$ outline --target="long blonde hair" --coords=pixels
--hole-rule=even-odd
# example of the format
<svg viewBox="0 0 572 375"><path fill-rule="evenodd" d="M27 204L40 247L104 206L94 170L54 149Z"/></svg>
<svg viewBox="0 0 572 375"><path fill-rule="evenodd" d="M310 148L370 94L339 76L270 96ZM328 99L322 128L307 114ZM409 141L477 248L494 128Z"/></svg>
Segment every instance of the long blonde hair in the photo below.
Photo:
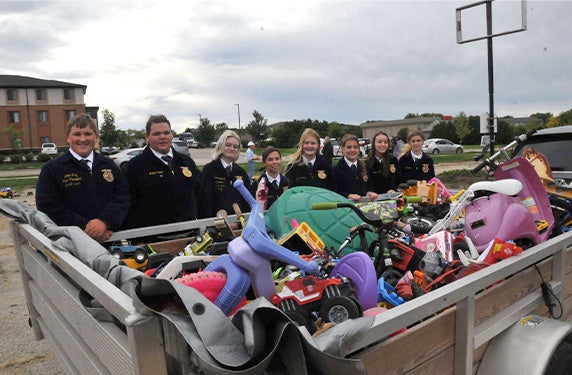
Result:
<svg viewBox="0 0 572 375"><path fill-rule="evenodd" d="M290 164L285 168L287 172L292 166L297 165L302 161L303 145L306 138L310 137L314 137L317 141L319 146L320 138L318 132L311 128L306 128L300 137L297 147L297 149L293 155ZM316 155L320 152L318 151Z"/></svg>
<svg viewBox="0 0 572 375"><path fill-rule="evenodd" d="M241 143L240 138L236 132L232 130L227 130L222 133L217 142L215 146L215 149L212 155L212 160L215 160L220 159L224 149L224 147L228 138L234 138L238 140L239 142L239 151L240 149L240 145ZM237 153L237 157L234 161L238 160L239 154L240 153Z"/></svg>

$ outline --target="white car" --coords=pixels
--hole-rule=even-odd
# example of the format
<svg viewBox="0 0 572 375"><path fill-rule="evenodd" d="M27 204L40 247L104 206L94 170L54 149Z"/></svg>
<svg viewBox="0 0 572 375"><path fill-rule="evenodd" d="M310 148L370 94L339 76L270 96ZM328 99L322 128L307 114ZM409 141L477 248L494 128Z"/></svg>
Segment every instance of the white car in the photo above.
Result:
<svg viewBox="0 0 572 375"><path fill-rule="evenodd" d="M127 162L133 158L134 157L142 153L145 148L130 148L132 149L128 149L124 150L112 155L109 155L109 158L113 160L118 167L123 168Z"/></svg>
<svg viewBox="0 0 572 375"><path fill-rule="evenodd" d="M183 140L173 140L172 142L172 146L176 152L178 152L184 155L189 155L189 151L187 145L187 141Z"/></svg>
<svg viewBox="0 0 572 375"><path fill-rule="evenodd" d="M463 153L464 149L462 145L456 144L446 139L436 138L431 138L433 139L428 139L424 142L422 146L422 150L426 153L430 154L451 153Z"/></svg>
<svg viewBox="0 0 572 375"><path fill-rule="evenodd" d="M57 148L56 144L52 143L43 143L41 146L41 153L51 155L56 155L57 153Z"/></svg>

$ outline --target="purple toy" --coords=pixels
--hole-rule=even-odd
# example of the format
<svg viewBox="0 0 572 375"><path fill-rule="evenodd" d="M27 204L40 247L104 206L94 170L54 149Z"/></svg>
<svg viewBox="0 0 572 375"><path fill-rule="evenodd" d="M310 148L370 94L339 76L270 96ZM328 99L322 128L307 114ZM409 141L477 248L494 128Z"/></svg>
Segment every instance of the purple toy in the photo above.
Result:
<svg viewBox="0 0 572 375"><path fill-rule="evenodd" d="M247 223L242 233L242 237L234 239L229 243L228 248L231 264L226 264L227 260L218 258L205 269L205 271L222 270L227 273L227 283L224 288L225 293L218 296L214 303L227 314L233 311L240 299L245 294L244 287L244 273L252 280L252 284L256 297L262 296L271 301L271 297L276 291L269 260L277 260L294 266L310 274L319 274L318 264L314 261L307 262L289 250L274 242L266 232L265 222L262 208L246 188L241 180L235 180L234 186L249 204L252 209ZM231 272L243 274L239 277L234 277ZM222 262L226 263L221 266Z"/></svg>
<svg viewBox="0 0 572 375"><path fill-rule="evenodd" d="M366 310L377 306L378 295L377 292L377 280L375 268L371 259L365 252L355 252L342 257L335 266L331 273L331 277L346 277L352 280L356 289L358 299L363 309Z"/></svg>

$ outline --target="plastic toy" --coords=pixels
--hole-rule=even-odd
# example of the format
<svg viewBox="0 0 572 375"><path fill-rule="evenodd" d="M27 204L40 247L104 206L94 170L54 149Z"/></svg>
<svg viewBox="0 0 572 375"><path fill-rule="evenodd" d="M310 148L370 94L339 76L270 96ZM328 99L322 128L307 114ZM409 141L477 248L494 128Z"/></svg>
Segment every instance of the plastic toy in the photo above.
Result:
<svg viewBox="0 0 572 375"><path fill-rule="evenodd" d="M224 272L227 276L227 282L214 303L227 315L231 313L245 295L251 283L256 297L263 296L270 301L276 290L269 260L276 260L293 265L310 274L320 274L318 264L314 261L307 262L291 251L281 246L272 240L266 231L262 206L254 199L241 180L235 180L234 186L249 204L252 209L246 226L242 232L242 236L231 241L228 246L228 255L219 256L215 261L207 266L206 271L213 271Z"/></svg>
<svg viewBox="0 0 572 375"><path fill-rule="evenodd" d="M125 261L129 259L133 259L136 263L140 265L147 261L148 257L150 251L152 251L149 246L145 245L141 246L133 245L127 240L120 240L122 241L111 243L113 244L109 246L109 250L112 255L117 258Z"/></svg>
<svg viewBox="0 0 572 375"><path fill-rule="evenodd" d="M9 198L9 199L13 198L14 194L14 193L11 187L4 187L0 189L0 198Z"/></svg>
<svg viewBox="0 0 572 375"><path fill-rule="evenodd" d="M344 277L350 279L353 283L356 290L357 297L361 305L364 310L377 306L376 280L377 280L375 268L371 259L365 252L357 252L347 255L339 260L330 273L331 277Z"/></svg>
<svg viewBox="0 0 572 375"><path fill-rule="evenodd" d="M381 302L385 301L389 303L393 306L397 306L404 303L404 299L396 294L394 289L391 285L384 281L384 278L379 278L377 287L378 297L378 301Z"/></svg>
<svg viewBox="0 0 572 375"><path fill-rule="evenodd" d="M362 315L361 307L353 299L349 297L350 291L349 282L343 282L338 278L331 278L323 279L313 276L308 276L286 282L281 292L272 296L272 303L279 307L283 311L293 320L299 324L305 326L311 334L316 331L311 314L319 311L319 315L323 322L327 322L340 323L349 319L357 318Z"/></svg>

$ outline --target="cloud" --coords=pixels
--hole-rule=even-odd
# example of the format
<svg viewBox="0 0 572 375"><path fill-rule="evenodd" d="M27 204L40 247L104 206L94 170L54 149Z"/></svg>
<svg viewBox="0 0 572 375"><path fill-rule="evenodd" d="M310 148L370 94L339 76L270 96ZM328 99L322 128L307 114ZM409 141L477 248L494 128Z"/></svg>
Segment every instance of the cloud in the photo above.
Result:
<svg viewBox="0 0 572 375"><path fill-rule="evenodd" d="M430 112L479 114L488 110L488 78L486 41L456 44L455 9L471 2L453 1L164 1L0 2L0 48L12 52L3 58L4 74L20 74L39 78L54 79L87 85L86 104L112 110L121 128L141 128L151 113L165 113L178 131L199 125L199 113L214 123L238 124L236 103L240 103L241 123L245 127L255 109L272 122L306 118L356 124L371 120L391 120L404 117L408 113ZM527 1L528 31L493 39L495 111L498 115L524 116L537 112L557 113L570 109L571 90L565 78L572 75L569 17L572 13L572 3L555 1ZM520 2L499 0L493 3L493 26L515 28L519 23ZM465 36L482 33L485 12L480 10L463 16Z"/></svg>

